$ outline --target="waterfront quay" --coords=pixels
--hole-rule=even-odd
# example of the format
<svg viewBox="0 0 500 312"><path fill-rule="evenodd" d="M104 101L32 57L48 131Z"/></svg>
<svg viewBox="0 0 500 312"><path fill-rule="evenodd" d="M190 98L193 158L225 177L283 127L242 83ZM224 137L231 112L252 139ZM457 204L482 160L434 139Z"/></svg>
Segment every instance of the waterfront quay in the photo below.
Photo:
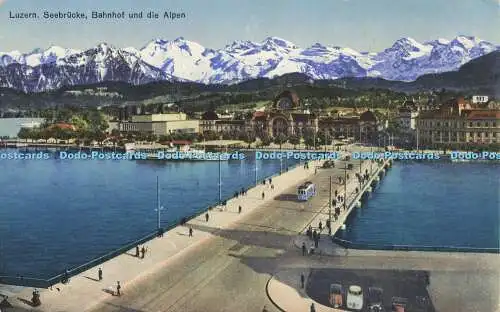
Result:
<svg viewBox="0 0 500 312"><path fill-rule="evenodd" d="M273 178L274 191L267 185L260 185L253 189L249 190L246 196L228 201L226 208L216 208L210 211L210 220L206 222L203 215L196 219L189 222L189 226L194 230L193 237L188 237L188 227L184 226L177 227L166 233L162 238L146 243L149 251L145 259L140 260L128 254L134 254L134 250L107 262L101 265L104 272L104 278L102 283L95 282L97 267L70 278L70 283L65 285L61 284L54 285L51 290L45 290L41 292L42 305L39 310L46 311L78 311L87 310L97 303L110 297L103 289L111 291L118 280L122 282L122 291L130 296L134 285L143 281L145 277L154 274L187 252L192 249L198 249L205 250L205 246L211 237L217 236L214 231L220 228L228 226L251 213L255 208L265 206L284 190L291 188L293 193L296 193L296 185L301 183L309 176L314 174L314 163L310 163L309 169L299 167L291 170L281 176ZM15 295L15 289L11 289L9 297L14 298L20 297L29 300L31 289L25 289L19 294ZM242 208L242 213L238 214L237 209L240 204ZM193 259L197 262L200 258L196 253ZM264 199L260 198L263 190L266 194ZM17 299L12 303L19 303ZM200 259L206 259L203 255Z"/></svg>
<svg viewBox="0 0 500 312"><path fill-rule="evenodd" d="M318 228L319 222L325 223L329 213L329 207L325 207L311 222L311 226L322 233L319 247L314 249L314 254L296 261L289 260L269 281L266 288L275 305L282 311L306 311L313 302L317 311L342 311L331 308L329 301L329 286L333 283L342 284L346 292L349 285L360 285L366 294L369 287L381 287L384 291L384 308L390 312L392 297L408 298L408 311L489 311L496 312L500 311L500 257L493 249L491 253L459 252L429 251L418 251L411 248L387 250L354 249L336 244L336 240L330 240L328 234ZM348 216L355 208L363 214L364 204L359 202L362 194L352 194L348 211L332 224L333 233L345 230ZM378 174L375 172L363 188L364 192L376 192L375 183L382 183L387 168ZM299 252L303 243L307 250L314 245L314 241L305 236L305 229L294 240L295 249ZM305 285L301 288L299 275L305 276ZM479 289L473 295L470 288ZM468 285L465 287L456 287L456 285ZM361 311L368 311L367 306Z"/></svg>
<svg viewBox="0 0 500 312"><path fill-rule="evenodd" d="M313 161L308 169L297 168L273 179L275 189L271 190L269 186L260 185L249 191L247 196L230 201L225 211L214 209L210 214L210 222L205 222L203 216L189 223L194 231L193 237L189 238L187 227L177 227L165 234L163 238L147 243L150 252L144 261L127 255L118 257L103 264L104 278L101 284L93 281L97 276L97 267L72 278L68 285L57 284L50 290L43 291L41 295L43 303L39 310L50 311L56 310L73 311L89 310L100 301L113 300L113 296L103 290L112 290L119 279L122 283L122 292L128 294L120 299L129 300L131 306L143 302L137 298L148 295L135 287L149 289L158 283L166 285L160 290L172 289L164 295L183 298L185 293L193 293L193 286L200 282L199 277L213 276L210 280L223 273L223 268L210 273L214 267L225 266L228 260L239 273L233 272L235 277L241 275L241 270L248 273L240 287L246 288L245 283L254 283L255 278L262 279L263 284L253 288L261 299L252 303L259 305L262 301L261 295L265 296L264 286L269 276L254 276L250 268L240 267L239 261L227 254L243 254L257 252L274 253L273 248L286 249L291 238L305 225L305 221L313 216L319 199L324 198L319 195L309 203L295 203L297 185L303 183L308 176L313 176L315 170ZM231 306L235 302L224 295L224 300L203 311L221 311L224 304ZM11 297L29 298L31 289L26 289L20 294L11 293ZM168 302L175 302L162 297L146 306ZM96 311L111 309L107 304L103 307L97 307ZM243 208L241 215L237 214L237 207L241 204ZM179 310L184 310L185 302L181 300ZM251 247L271 244L270 248ZM267 197L262 201L261 194L263 190ZM244 305L247 299L243 299L238 302ZM273 239L273 232L283 233L275 234L277 239ZM318 176L324 173L318 169ZM252 212L253 207L259 208ZM198 269L191 273L192 268ZM158 295L157 290L152 293ZM213 281L217 284L221 281Z"/></svg>
<svg viewBox="0 0 500 312"><path fill-rule="evenodd" d="M470 285L476 289L483 289L479 286L499 275L491 274L495 268L489 255L479 256L479 263L472 262L472 257L450 254L439 259L432 254L424 253L412 253L414 260L402 251L398 257L364 251L347 250L331 247L335 253L330 256L328 246L334 246L324 232L315 255L303 256L296 244L298 237L305 237L303 231L310 225L317 227L318 219L325 221L329 212L330 177L333 177L332 191L343 192L344 185L334 182L346 175L345 165L352 164L353 168L347 171L352 181L361 161L342 161L338 160L334 168L326 169L314 168L322 164L311 162L308 170L300 167L273 179L274 191L267 185L260 185L250 190L246 196L229 201L226 209L218 208L211 211L208 222L201 216L168 232L162 237L146 243L149 251L144 260L136 258L133 250L101 265L104 273L102 282L97 282L97 267L71 278L69 285L59 284L41 294L42 304L36 311L188 311L213 312L226 311L262 311L265 305L267 311L307 311L315 295L305 292L313 288L315 274L308 274L315 269L334 268L352 270L363 268L388 270L392 268L406 270L435 268L435 273L431 275L433 301L438 311L462 311L457 307L456 288L452 285ZM318 186L318 194L307 202L296 202L296 187L308 179ZM17 307L11 311L33 309L17 298L29 300L31 289L25 289L19 292L12 290L9 294L9 301ZM491 292L497 290L493 282L487 283L488 292L475 292L462 300L475 296L474 302L482 301L491 304ZM312 279L307 281L309 287L303 292L299 285L301 272ZM122 284L122 296L113 296L117 280ZM322 305L315 299L316 311L335 311ZM351 181L348 185L348 193L352 193L357 185ZM336 226L340 226L347 213L342 211ZM459 272L466 272L470 284L465 283ZM361 172L369 168L371 163L365 161ZM450 276L448 268L453 268L456 275ZM193 237L189 237L189 227L193 228ZM490 309L465 311L496 311ZM240 205L243 209L241 214L237 213ZM265 200L260 196L264 190Z"/></svg>

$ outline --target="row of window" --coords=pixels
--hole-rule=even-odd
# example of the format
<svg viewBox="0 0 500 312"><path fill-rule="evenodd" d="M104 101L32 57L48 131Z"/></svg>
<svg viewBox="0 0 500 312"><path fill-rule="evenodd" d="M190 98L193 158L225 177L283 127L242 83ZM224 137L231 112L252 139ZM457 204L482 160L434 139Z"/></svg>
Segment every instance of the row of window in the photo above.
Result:
<svg viewBox="0 0 500 312"><path fill-rule="evenodd" d="M488 121L464 122L460 122L456 121L454 122L424 121L419 121L418 126L433 127L435 126L438 127L444 126L442 127L452 127L456 128L461 127L459 126L466 128L468 123L468 127L491 127L496 128L497 126L497 122L495 121Z"/></svg>
<svg viewBox="0 0 500 312"><path fill-rule="evenodd" d="M470 138L468 139L452 138L449 140L442 139L438 138L433 138L431 139L423 140L420 142L425 143L475 143L500 143L500 140L494 139L495 138L485 139L476 139Z"/></svg>
<svg viewBox="0 0 500 312"><path fill-rule="evenodd" d="M206 126L201 128L205 131L212 130L214 127L216 131L238 130L245 129L247 128L247 127L243 125L225 125L223 126ZM359 133L359 127L354 128L345 128L341 127L343 128L338 128L320 129L320 133L326 131L331 133L332 135L336 133L346 133L344 132L351 133ZM368 132L374 131L374 129L370 128L361 128L361 132L365 133ZM304 127L295 127L296 132L297 131L303 131ZM273 127L273 129L279 129L290 128L292 127Z"/></svg>
<svg viewBox="0 0 500 312"><path fill-rule="evenodd" d="M466 137L464 136L472 137L500 137L500 134L495 132L491 133L487 132L454 132L442 131L444 132L438 131L421 131L419 134L433 136L431 135L437 136L441 136L441 134L445 137L450 136L448 135L454 136Z"/></svg>

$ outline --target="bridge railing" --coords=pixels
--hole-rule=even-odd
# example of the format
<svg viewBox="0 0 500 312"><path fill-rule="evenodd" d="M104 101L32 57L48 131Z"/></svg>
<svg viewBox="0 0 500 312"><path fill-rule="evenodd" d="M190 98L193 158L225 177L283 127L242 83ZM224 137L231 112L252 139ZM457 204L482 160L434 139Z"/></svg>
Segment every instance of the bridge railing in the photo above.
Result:
<svg viewBox="0 0 500 312"><path fill-rule="evenodd" d="M358 242L354 242L342 239L332 235L332 239L334 243L342 247L350 249L367 250L380 250L403 251L423 251L446 252L458 252L481 253L500 253L500 248L484 248L478 247L456 246L436 246L414 245L401 245L379 244L368 243Z"/></svg>
<svg viewBox="0 0 500 312"><path fill-rule="evenodd" d="M65 280L88 270L129 251L137 246L145 243L156 237L158 234L158 230L154 230L140 238L124 245L112 251L91 260L83 264L73 268L68 268L67 272L62 273L47 279L36 278L20 276L14 276L0 275L0 284L39 288L48 288ZM198 217L206 212L208 208L203 208L198 211L187 216L179 218L174 221L169 223L162 227L162 231L167 231L183 223ZM259 182L266 180L272 177L279 176L280 172L266 177L262 177ZM301 165L299 162L288 166L289 170ZM234 198L233 194L222 199L223 202Z"/></svg>

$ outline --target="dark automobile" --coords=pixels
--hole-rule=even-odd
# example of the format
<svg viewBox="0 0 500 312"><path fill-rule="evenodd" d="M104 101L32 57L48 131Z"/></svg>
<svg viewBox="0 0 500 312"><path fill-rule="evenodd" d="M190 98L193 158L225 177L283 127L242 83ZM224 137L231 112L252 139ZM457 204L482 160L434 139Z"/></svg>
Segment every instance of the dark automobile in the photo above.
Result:
<svg viewBox="0 0 500 312"><path fill-rule="evenodd" d="M323 168L327 169L328 168L335 168L335 162L331 160L326 160L328 161L325 161L322 167Z"/></svg>
<svg viewBox="0 0 500 312"><path fill-rule="evenodd" d="M397 312L405 312L408 301L406 298L398 297L393 297L392 300L392 311Z"/></svg>
<svg viewBox="0 0 500 312"><path fill-rule="evenodd" d="M383 312L385 311L383 303L383 291L381 288L375 287L369 287L368 292L368 310L371 312Z"/></svg>
<svg viewBox="0 0 500 312"><path fill-rule="evenodd" d="M335 283L330 285L329 300L330 305L335 308L342 308L343 304L343 295L344 291L342 285L337 283Z"/></svg>

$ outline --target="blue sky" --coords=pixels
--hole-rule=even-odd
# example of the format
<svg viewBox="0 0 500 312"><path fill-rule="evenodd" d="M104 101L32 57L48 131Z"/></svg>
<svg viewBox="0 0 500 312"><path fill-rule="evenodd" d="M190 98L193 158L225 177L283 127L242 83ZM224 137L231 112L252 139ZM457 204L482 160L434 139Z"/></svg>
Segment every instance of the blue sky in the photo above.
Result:
<svg viewBox="0 0 500 312"><path fill-rule="evenodd" d="M198 0L87 0L0 0L0 51L18 50L24 52L53 45L82 49L91 47L100 42L107 42L119 47L131 46L140 48L153 38L174 39L181 36L210 48L221 48L234 40L262 41L266 36L276 36L289 40L302 47L318 43L350 47L359 51L379 51L390 46L396 40L402 37L411 37L419 41L424 41L439 38L452 38L460 34L475 36L500 45L500 0L287 0L216 0L212 1ZM66 10L86 12L90 15L90 11L173 11L186 13L187 19L172 21L161 19L156 20L128 20L122 21L90 20L22 20L9 18L9 12L35 12L40 14L45 10L51 11Z"/></svg>

